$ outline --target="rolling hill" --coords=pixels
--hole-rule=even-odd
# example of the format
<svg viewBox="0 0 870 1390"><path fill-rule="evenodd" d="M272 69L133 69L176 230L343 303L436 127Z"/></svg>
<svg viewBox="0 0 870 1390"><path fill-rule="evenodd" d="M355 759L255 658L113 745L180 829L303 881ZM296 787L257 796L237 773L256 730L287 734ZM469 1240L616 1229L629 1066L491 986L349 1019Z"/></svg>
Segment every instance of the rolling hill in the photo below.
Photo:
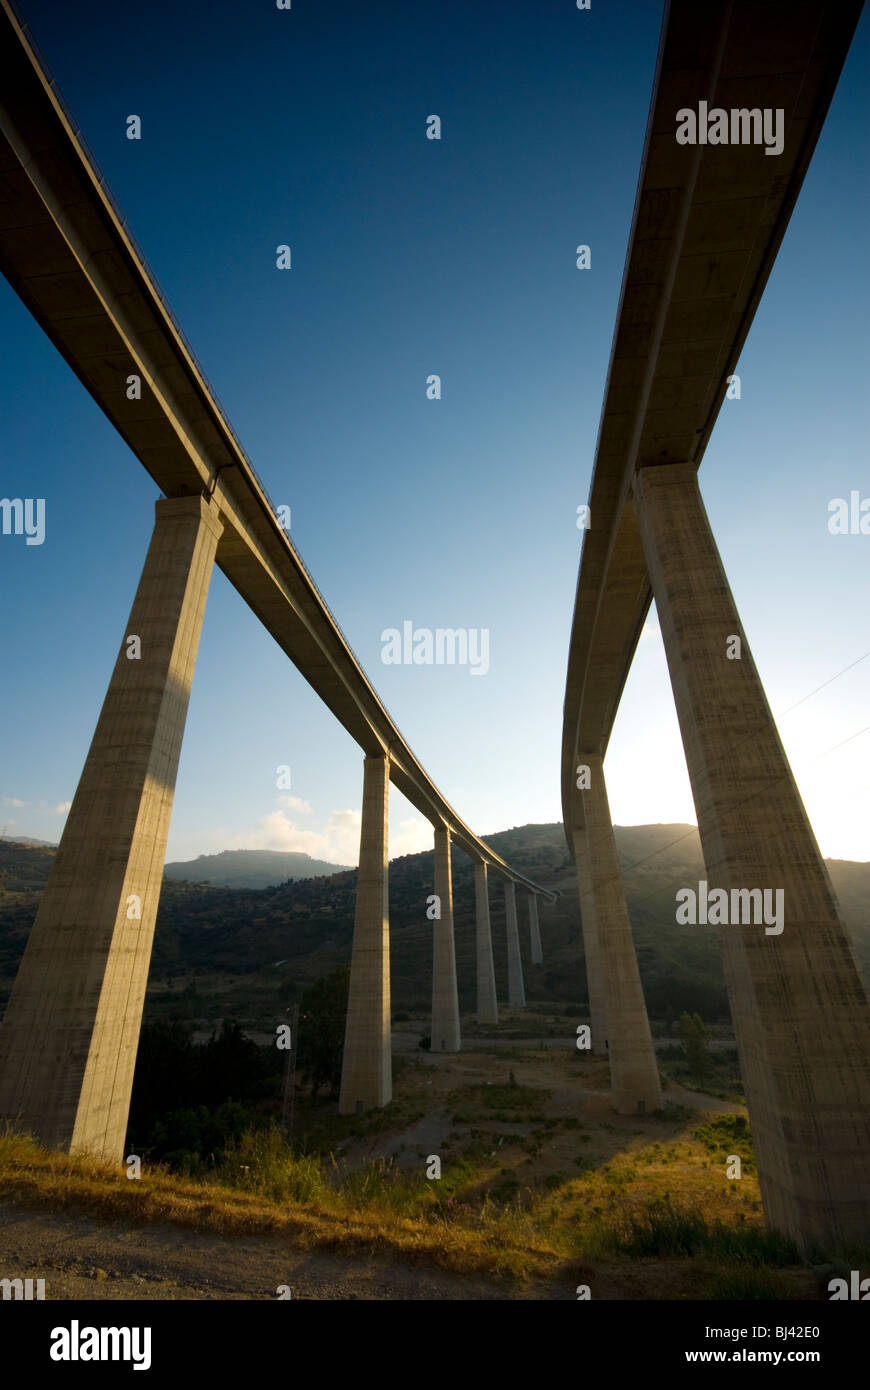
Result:
<svg viewBox="0 0 870 1390"><path fill-rule="evenodd" d="M165 865L164 878L236 888L263 888L275 886L290 880L328 876L347 870L349 866L334 864L314 859L305 853L258 850L222 851L214 855L200 855L196 860L171 862Z"/></svg>

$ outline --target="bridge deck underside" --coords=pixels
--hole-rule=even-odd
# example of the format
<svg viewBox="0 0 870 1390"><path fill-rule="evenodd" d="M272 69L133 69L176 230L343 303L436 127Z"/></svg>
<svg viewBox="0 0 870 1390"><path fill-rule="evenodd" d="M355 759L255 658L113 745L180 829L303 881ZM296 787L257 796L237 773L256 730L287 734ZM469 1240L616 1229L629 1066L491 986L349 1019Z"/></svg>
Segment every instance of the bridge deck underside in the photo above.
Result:
<svg viewBox="0 0 870 1390"><path fill-rule="evenodd" d="M212 488L226 526L217 552L217 564L304 677L366 754L391 753L391 780L424 817L450 826L456 844L522 885L553 896L516 871L466 826L429 778L380 701L288 536L283 532L266 495L220 411L206 381L146 271L120 217L82 151L81 144L4 6L0 25L0 270L166 497L194 494ZM129 399L127 382L132 373L142 377L142 399Z"/></svg>
<svg viewBox="0 0 870 1390"><path fill-rule="evenodd" d="M698 467L783 237L847 53L862 4L738 0L697 5L696 0L673 0L664 30L602 412L590 496L591 525L584 538L570 646L564 713L562 761L563 808L567 830L571 822L575 755L584 751L603 755L651 597L639 536L627 498L637 467L689 462ZM678 145L676 112L687 107L697 112L702 100L711 108L784 110L783 152L768 155L763 144Z"/></svg>

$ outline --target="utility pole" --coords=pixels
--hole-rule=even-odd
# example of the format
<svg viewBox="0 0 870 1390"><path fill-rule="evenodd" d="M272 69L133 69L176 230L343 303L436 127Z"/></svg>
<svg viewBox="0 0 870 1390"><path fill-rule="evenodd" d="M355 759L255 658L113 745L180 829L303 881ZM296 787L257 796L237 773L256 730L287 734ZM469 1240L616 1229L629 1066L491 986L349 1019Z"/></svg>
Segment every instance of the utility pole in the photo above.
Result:
<svg viewBox="0 0 870 1390"><path fill-rule="evenodd" d="M291 1046L288 1050L282 1109L282 1126L289 1143L292 1144L295 1110L296 1045L299 1010L299 1005L295 1004L292 1010L291 1037Z"/></svg>

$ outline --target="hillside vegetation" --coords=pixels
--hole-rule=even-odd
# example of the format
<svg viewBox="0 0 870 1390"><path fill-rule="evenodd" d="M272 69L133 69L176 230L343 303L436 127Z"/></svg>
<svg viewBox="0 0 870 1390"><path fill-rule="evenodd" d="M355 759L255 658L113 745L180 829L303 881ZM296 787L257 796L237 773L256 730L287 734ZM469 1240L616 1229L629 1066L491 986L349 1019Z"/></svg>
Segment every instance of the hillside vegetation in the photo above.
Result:
<svg viewBox="0 0 870 1390"><path fill-rule="evenodd" d="M250 1028L270 1031L311 982L350 958L357 871L349 870L328 877L299 880L260 890L204 886L166 879L161 899L149 983L146 1016L173 1017L209 1026L231 1016ZM675 891L705 876L696 829L683 825L616 827L616 837L643 984L651 1017L671 1020L686 1009L712 1021L728 1021L728 1008L715 929L675 923ZM487 837L496 849L530 877L562 894L554 907L540 907L544 963L534 967L529 962L527 912L523 892L518 893L521 943L528 1001L575 1005L586 1000L586 985L576 882L560 824L523 826ZM390 865L391 966L393 1014L427 1010L430 1004L432 928L426 917L427 896L432 893L433 857L430 852L396 858ZM5 1003L55 851L0 842L0 1007ZM457 849L454 858L454 904L460 1007L465 1012L474 1008L475 937L472 863ZM866 974L870 977L870 865L831 860L829 867ZM504 896L500 881L491 876L490 894L496 976L500 997L507 995Z"/></svg>

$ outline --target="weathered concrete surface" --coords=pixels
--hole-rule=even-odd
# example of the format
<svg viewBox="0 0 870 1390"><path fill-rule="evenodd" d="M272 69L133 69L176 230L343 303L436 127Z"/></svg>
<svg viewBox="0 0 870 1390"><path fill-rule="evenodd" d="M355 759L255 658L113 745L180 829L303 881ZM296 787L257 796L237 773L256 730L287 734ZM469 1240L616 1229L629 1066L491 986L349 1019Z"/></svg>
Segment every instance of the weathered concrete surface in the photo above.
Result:
<svg viewBox="0 0 870 1390"><path fill-rule="evenodd" d="M605 1000L613 1106L619 1114L651 1113L661 1107L661 1086L622 883L606 789L602 759L588 755L592 783L580 795L583 803L587 853L578 867L583 921L588 917L598 943Z"/></svg>
<svg viewBox="0 0 870 1390"><path fill-rule="evenodd" d="M580 903L582 932L589 1004L592 1052L600 1056L608 1055L607 1039L608 1035L605 985L604 981L598 927L594 907L594 900L587 890L592 881L592 874L586 840L585 821L575 819L572 840L577 871L577 880Z"/></svg>
<svg viewBox="0 0 870 1390"><path fill-rule="evenodd" d="M505 898L508 975L508 1001L510 1007L524 1008L526 1003L518 927L515 883L511 880L505 880Z"/></svg>
<svg viewBox="0 0 870 1390"><path fill-rule="evenodd" d="M0 1031L0 1117L20 1121L46 1144L121 1162L178 764L190 690L216 547L222 528L215 507L199 496L158 501L154 531L122 644L52 871L43 894ZM142 657L130 660L128 637L139 637Z"/></svg>
<svg viewBox="0 0 870 1390"><path fill-rule="evenodd" d="M434 885L440 908L440 916L433 921L433 967L431 1051L458 1052L461 1046L454 931L450 833L445 827L436 827L434 831Z"/></svg>
<svg viewBox="0 0 870 1390"><path fill-rule="evenodd" d="M782 931L738 923L718 927L767 1220L798 1237L870 1234L870 1008L854 952L747 644L697 484L693 465L642 469L636 479L634 495L678 713L710 888L784 890ZM733 635L742 641L740 659L729 659L727 651Z"/></svg>
<svg viewBox="0 0 870 1390"><path fill-rule="evenodd" d="M392 1079L390 1033L390 961L388 883L388 842L389 758L385 755L365 757L360 853L347 1016L339 1109L345 1115L387 1105L392 1098Z"/></svg>
<svg viewBox="0 0 870 1390"><path fill-rule="evenodd" d="M493 957L489 903L487 866L485 862L476 862L474 866L476 917L477 1010L476 1015L478 1023L498 1023L498 1009Z"/></svg>
<svg viewBox="0 0 870 1390"><path fill-rule="evenodd" d="M539 921L537 898L536 894L529 894L528 902L530 937L530 957L532 964L541 964L543 960Z"/></svg>

